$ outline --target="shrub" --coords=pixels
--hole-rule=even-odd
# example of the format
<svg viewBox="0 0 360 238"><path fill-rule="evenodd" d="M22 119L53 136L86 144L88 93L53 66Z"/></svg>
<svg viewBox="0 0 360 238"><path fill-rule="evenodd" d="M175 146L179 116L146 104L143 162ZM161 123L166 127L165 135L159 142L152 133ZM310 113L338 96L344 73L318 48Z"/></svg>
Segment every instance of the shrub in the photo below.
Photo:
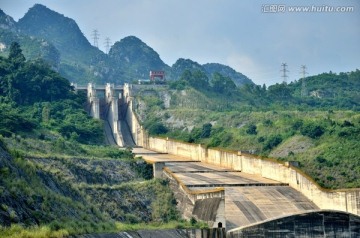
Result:
<svg viewBox="0 0 360 238"><path fill-rule="evenodd" d="M308 124L304 124L301 128L300 131L302 135L307 136L314 139L319 137L323 135L325 131L325 129L321 126L314 123L306 123Z"/></svg>
<svg viewBox="0 0 360 238"><path fill-rule="evenodd" d="M264 146L264 150L270 150L277 146L278 145L282 142L282 137L279 135L272 135L272 137L271 135L265 143Z"/></svg>
<svg viewBox="0 0 360 238"><path fill-rule="evenodd" d="M213 136L215 137L212 137L210 141L207 145L207 147L218 147L221 143L221 139L217 136Z"/></svg>
<svg viewBox="0 0 360 238"><path fill-rule="evenodd" d="M161 122L157 122L149 126L148 130L151 135L157 135L164 134L168 132L168 130Z"/></svg>
<svg viewBox="0 0 360 238"><path fill-rule="evenodd" d="M303 121L300 119L296 120L295 121L292 125L292 128L295 130L299 130L303 125Z"/></svg>
<svg viewBox="0 0 360 238"><path fill-rule="evenodd" d="M273 125L273 123L270 119L266 119L265 121L264 119L263 125L267 127L269 127Z"/></svg>
<svg viewBox="0 0 360 238"><path fill-rule="evenodd" d="M0 147L5 150L7 149L7 148L2 136L0 134Z"/></svg>
<svg viewBox="0 0 360 238"><path fill-rule="evenodd" d="M209 137L211 133L212 125L211 123L205 123L207 124L203 124L202 129L202 131L200 137L203 138L207 138Z"/></svg>
<svg viewBox="0 0 360 238"><path fill-rule="evenodd" d="M246 133L252 135L256 135L257 133L257 129L256 125L252 124L250 124L246 130Z"/></svg>

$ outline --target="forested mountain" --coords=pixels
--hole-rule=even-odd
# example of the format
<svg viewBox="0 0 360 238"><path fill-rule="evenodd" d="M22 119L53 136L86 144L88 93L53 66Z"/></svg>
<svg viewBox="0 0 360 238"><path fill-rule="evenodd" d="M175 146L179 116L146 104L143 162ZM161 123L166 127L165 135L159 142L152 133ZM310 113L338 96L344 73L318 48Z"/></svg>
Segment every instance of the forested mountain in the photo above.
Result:
<svg viewBox="0 0 360 238"><path fill-rule="evenodd" d="M226 78L230 78L237 86L241 86L247 84L255 84L251 80L244 75L235 71L235 70L228 66L216 63L209 63L202 65L190 59L186 59L180 58L172 65L172 77L175 79L180 79L184 71L189 70L187 71L194 72L203 72L210 80L216 73L220 74Z"/></svg>
<svg viewBox="0 0 360 238"><path fill-rule="evenodd" d="M185 70L188 70L192 72L199 71L206 73L204 72L206 72L202 65L190 59L179 58L172 66L173 79L179 79Z"/></svg>
<svg viewBox="0 0 360 238"><path fill-rule="evenodd" d="M117 42L112 46L109 52L109 56L113 63L115 65L121 70L123 74L126 78L126 81L130 81L136 79L149 79L149 70L165 70L168 75L171 70L169 66L164 63L157 52L143 42L138 38L134 36L128 36Z"/></svg>
<svg viewBox="0 0 360 238"><path fill-rule="evenodd" d="M216 63L206 63L208 64L204 64L203 66L207 73L208 77L212 77L210 76L215 73L219 73L224 76L229 77L233 80L236 85L240 86L246 84L253 84L253 83L249 78L244 75L240 73L235 71L235 70L228 66Z"/></svg>
<svg viewBox="0 0 360 238"><path fill-rule="evenodd" d="M17 23L12 18L1 11L0 14L0 37L1 55L7 56L10 44L15 41L20 43L23 49L24 55L29 59L43 58L46 61L63 76L72 82L76 82L82 84L93 82L102 84L109 82L120 84L126 82L131 82L140 79L148 79L150 70L165 70L168 80L176 80L186 68L192 70L192 68L187 68L183 65L179 68L173 68L165 64L161 59L158 53L139 39L133 36L126 37L123 39L115 42L107 55L96 47L92 46L74 20L39 4L35 4ZM206 72L210 76L214 71L219 70L239 85L249 81L243 78L240 73L228 69L227 66L221 67L217 64L211 64L208 71L202 67L202 71Z"/></svg>
<svg viewBox="0 0 360 238"><path fill-rule="evenodd" d="M75 58L81 56L88 51L97 50L91 45L83 34L74 20L49 9L42 5L36 4L18 21L17 25L18 29L24 34L47 40L53 43L58 50L62 52L62 57L69 58L73 57Z"/></svg>
<svg viewBox="0 0 360 238"><path fill-rule="evenodd" d="M30 36L45 40L52 43L60 53L60 59L59 72L71 81L80 82L87 82L91 81L100 82L106 79L110 71L106 64L107 58L105 54L97 48L91 45L83 34L74 20L56 12L51 10L44 6L39 4L36 4L18 21L17 26L21 34Z"/></svg>
<svg viewBox="0 0 360 238"><path fill-rule="evenodd" d="M305 79L305 91L302 91L304 95L316 98L329 99L335 99L345 101L350 99L355 103L360 101L360 96L359 92L360 86L360 82L359 78L360 70L356 68L356 71L346 73L342 73L336 74L332 72L319 74L321 75L310 76L304 79L300 79L299 81L290 83L289 88L293 93L293 94L298 96L301 95L301 91L304 90L303 86L303 82Z"/></svg>

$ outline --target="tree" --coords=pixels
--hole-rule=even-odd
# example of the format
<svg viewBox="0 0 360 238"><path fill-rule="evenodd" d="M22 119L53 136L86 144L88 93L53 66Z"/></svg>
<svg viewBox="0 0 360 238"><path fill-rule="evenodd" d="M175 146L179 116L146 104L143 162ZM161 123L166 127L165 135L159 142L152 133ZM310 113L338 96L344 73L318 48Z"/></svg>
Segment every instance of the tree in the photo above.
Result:
<svg viewBox="0 0 360 238"><path fill-rule="evenodd" d="M276 84L268 87L268 97L270 97L272 99L278 99L282 100L289 99L292 97L291 92L288 86L289 85L283 84Z"/></svg>
<svg viewBox="0 0 360 238"><path fill-rule="evenodd" d="M61 76L60 74L52 70L48 64L42 60L32 61L25 62L18 44L12 43L12 51L7 60L1 58L0 69L1 74L0 85L0 92L7 96L7 98L19 104L26 105L36 102L45 101L53 101L66 98L70 96L72 88L69 81ZM8 70L3 68L8 66Z"/></svg>
<svg viewBox="0 0 360 238"><path fill-rule="evenodd" d="M320 137L325 131L325 129L321 126L314 123L306 123L301 127L300 131L302 135L307 136L314 139Z"/></svg>
<svg viewBox="0 0 360 238"><path fill-rule="evenodd" d="M212 126L212 124L211 123L207 123L203 125L202 128L202 132L200 136L202 138L206 138L210 137Z"/></svg>
<svg viewBox="0 0 360 238"><path fill-rule="evenodd" d="M20 47L19 43L15 42L13 42L10 47L10 50L8 58L13 64L15 66L15 70L16 69L26 61L25 57L22 53L22 51Z"/></svg>
<svg viewBox="0 0 360 238"><path fill-rule="evenodd" d="M161 122L157 122L149 126L149 129L148 127L149 134L153 135L157 135L164 134L168 132L168 130Z"/></svg>
<svg viewBox="0 0 360 238"><path fill-rule="evenodd" d="M189 70L185 70L182 74L180 78L180 81L184 81L194 88L200 90L206 90L210 87L209 84L209 80L205 73L199 70L193 72Z"/></svg>
<svg viewBox="0 0 360 238"><path fill-rule="evenodd" d="M250 124L246 130L246 133L252 135L256 135L257 133L257 129L256 125L252 124Z"/></svg>
<svg viewBox="0 0 360 238"><path fill-rule="evenodd" d="M264 150L267 151L265 150L270 150L277 146L278 145L282 142L282 137L279 135L271 135L267 140L264 145Z"/></svg>
<svg viewBox="0 0 360 238"><path fill-rule="evenodd" d="M211 82L212 87L215 92L223 94L223 93L230 94L236 89L236 85L235 84L231 79L230 77L226 77L222 75L219 73L214 73L210 82Z"/></svg>

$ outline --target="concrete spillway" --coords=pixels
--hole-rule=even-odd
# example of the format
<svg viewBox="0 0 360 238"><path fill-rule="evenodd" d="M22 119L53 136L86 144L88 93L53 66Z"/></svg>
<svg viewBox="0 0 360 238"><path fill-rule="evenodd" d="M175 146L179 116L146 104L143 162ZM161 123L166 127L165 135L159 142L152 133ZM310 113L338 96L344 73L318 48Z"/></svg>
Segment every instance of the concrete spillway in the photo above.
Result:
<svg viewBox="0 0 360 238"><path fill-rule="evenodd" d="M215 227L219 221L223 223L227 230L259 222L278 217L306 211L318 210L319 208L302 194L294 189L283 183L256 175L230 169L201 162L196 162L177 156L165 154L145 153L143 149L137 151L142 155L144 159L150 163L162 163L166 173L184 187L188 194L201 194L203 199L192 199L193 209L190 215L187 207L191 203L183 198L181 198L183 206L182 210L188 213L188 216L196 215L200 218L212 220ZM219 196L213 195L214 189L223 190L223 196ZM204 208L208 208L209 214L204 212Z"/></svg>
<svg viewBox="0 0 360 238"><path fill-rule="evenodd" d="M104 120L104 129L106 142L111 145L118 145L121 147L135 147L136 145L132 137L131 131L126 121L126 114L128 106L125 97L124 99L123 91L122 87L117 87L111 84L106 84L104 88L104 86L98 86L90 84L85 88L78 87L77 90L86 90L88 97L88 103L87 109L90 115L95 118Z"/></svg>
<svg viewBox="0 0 360 238"><path fill-rule="evenodd" d="M227 237L328 237L360 237L360 217L356 215L333 210L322 210L315 204L300 192L286 184L254 174L246 173L215 165L189 159L189 158L167 154L160 154L142 149L135 149L135 153L142 156L147 162L153 163L156 176L160 176L161 171L170 181L170 185L178 202L178 207L185 218L195 217L208 222L211 227L226 226Z"/></svg>
<svg viewBox="0 0 360 238"><path fill-rule="evenodd" d="M120 127L120 131L122 136L123 142L123 146L126 147L135 147L136 145L134 141L129 127L126 121L125 120L121 120L119 121Z"/></svg>
<svg viewBox="0 0 360 238"><path fill-rule="evenodd" d="M117 144L114 137L112 130L112 128L111 128L109 123L107 122L109 121L104 121L104 126L105 140L108 145L117 145Z"/></svg>
<svg viewBox="0 0 360 238"><path fill-rule="evenodd" d="M227 231L238 227L252 224L274 218L299 213L306 211L318 210L319 208L303 195L291 187L285 186L251 186L247 187L225 188L225 203L226 223Z"/></svg>

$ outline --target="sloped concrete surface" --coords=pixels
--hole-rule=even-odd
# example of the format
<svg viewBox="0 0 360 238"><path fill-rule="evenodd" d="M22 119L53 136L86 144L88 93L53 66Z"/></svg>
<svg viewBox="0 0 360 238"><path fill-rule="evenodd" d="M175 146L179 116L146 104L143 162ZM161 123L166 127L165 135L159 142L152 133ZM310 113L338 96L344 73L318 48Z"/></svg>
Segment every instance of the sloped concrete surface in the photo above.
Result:
<svg viewBox="0 0 360 238"><path fill-rule="evenodd" d="M112 130L108 122L109 121L104 121L104 125L105 139L107 144L112 145L117 145L116 141L115 140L113 135Z"/></svg>
<svg viewBox="0 0 360 238"><path fill-rule="evenodd" d="M211 192L214 188L219 189L224 189L225 196L219 199L208 200L214 203L218 204L222 198L225 202L224 210L226 231L228 231L232 229L282 217L309 211L316 211L320 208L298 191L283 183L262 177L259 175L250 174L201 162L190 161L178 156L165 154L153 154L142 149L142 155L148 162L155 163L161 162L165 164L166 169L176 180L190 191L197 193L207 191ZM193 215L201 218L200 211L205 209L204 206L210 206L206 199L197 200L197 205L193 211ZM207 218L213 219L216 214L210 213Z"/></svg>
<svg viewBox="0 0 360 238"><path fill-rule="evenodd" d="M285 186L252 186L247 187L225 188L225 203L226 223L227 231L237 227L244 226L266 220L282 216L294 214L305 211L318 210L319 208L303 195L291 187Z"/></svg>
<svg viewBox="0 0 360 238"><path fill-rule="evenodd" d="M132 135L130 131L129 127L125 120L119 120L120 124L122 137L123 139L124 147L135 147L136 145L132 137Z"/></svg>

